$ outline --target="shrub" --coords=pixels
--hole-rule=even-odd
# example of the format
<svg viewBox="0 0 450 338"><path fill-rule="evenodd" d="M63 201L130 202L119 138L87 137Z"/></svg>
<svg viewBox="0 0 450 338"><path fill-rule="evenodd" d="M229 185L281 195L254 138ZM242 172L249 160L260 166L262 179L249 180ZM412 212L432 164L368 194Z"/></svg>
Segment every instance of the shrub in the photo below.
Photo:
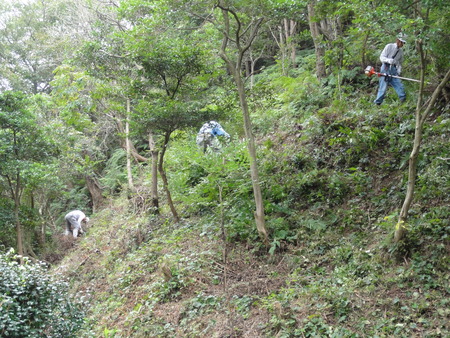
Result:
<svg viewBox="0 0 450 338"><path fill-rule="evenodd" d="M78 300L71 299L68 295L68 283L57 280L49 275L44 263L33 263L25 258L22 266L17 262L19 257L11 251L6 254L0 254L0 337L74 337L83 324L84 312L83 296Z"/></svg>

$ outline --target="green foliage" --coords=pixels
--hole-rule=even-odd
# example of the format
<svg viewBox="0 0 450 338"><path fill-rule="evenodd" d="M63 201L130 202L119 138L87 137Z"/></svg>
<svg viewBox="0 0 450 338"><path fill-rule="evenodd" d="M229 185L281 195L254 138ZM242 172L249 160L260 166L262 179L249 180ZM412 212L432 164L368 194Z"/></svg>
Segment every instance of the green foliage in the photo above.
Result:
<svg viewBox="0 0 450 338"><path fill-rule="evenodd" d="M270 126L277 122L276 120L283 116L287 116L295 118L308 116L324 105L329 95L326 89L322 87L317 79L310 71L310 61L314 59L315 55L309 50L302 52L303 56L297 68L290 77L284 76L274 76L280 72L276 66L269 67L262 73L257 75L255 88L251 92L255 97L256 106L262 115L255 115L254 121L257 126L268 124Z"/></svg>
<svg viewBox="0 0 450 338"><path fill-rule="evenodd" d="M2 336L13 337L37 336L60 337L77 337L77 333L82 327L86 303L83 297L75 299L68 295L68 284L50 276L44 264L31 262L26 260L24 266L17 263L18 257L11 251L6 254L0 254L0 332Z"/></svg>
<svg viewBox="0 0 450 338"><path fill-rule="evenodd" d="M272 231L271 236L272 240L270 244L269 254L273 255L276 250L282 247L283 243L287 243L292 242L298 237L291 233L288 222L283 218L275 218L268 221L268 229Z"/></svg>
<svg viewBox="0 0 450 338"><path fill-rule="evenodd" d="M191 319L200 316L204 316L221 308L221 304L223 300L213 295L207 295L200 293L191 299L185 306L184 311L182 314L182 321L187 322Z"/></svg>
<svg viewBox="0 0 450 338"><path fill-rule="evenodd" d="M239 313L244 319L248 319L250 317L252 306L254 306L255 301L254 297L250 296L251 295L246 295L242 297L239 297L236 295L232 297L231 303L236 309L237 313Z"/></svg>
<svg viewBox="0 0 450 338"><path fill-rule="evenodd" d="M217 215L221 207L225 210L226 222L231 236L238 236L247 237L251 227L247 227L253 216L248 211L252 203L252 188L249 179L249 162L245 142L233 141L222 148L220 153L211 153L203 154L197 147L193 140L189 143L181 143L173 147L173 153L168 158L170 165L182 169L172 178L174 191L177 195L177 199L183 200L189 214L212 215ZM222 207L220 203L220 190L222 194ZM244 233L239 232L244 229Z"/></svg>
<svg viewBox="0 0 450 338"><path fill-rule="evenodd" d="M13 202L9 199L4 198L0 198L0 224L2 225L0 229L0 251L2 251L2 248L9 247L13 246L16 240L15 237L15 230L14 207Z"/></svg>
<svg viewBox="0 0 450 338"><path fill-rule="evenodd" d="M0 58L0 74L2 91L11 89L34 94L45 92L50 92L51 88L49 84L55 64L59 63L66 51L64 43L61 38L61 34L52 34L61 28L61 23L59 19L63 15L67 17L65 5L52 6L38 2L29 2L15 1L13 2L1 2L0 9L2 16L2 24L0 28L0 44L2 51ZM72 50L75 39L70 40Z"/></svg>
<svg viewBox="0 0 450 338"><path fill-rule="evenodd" d="M89 319L92 336L233 336L241 335L291 337L448 336L448 249L450 186L448 179L450 150L448 142L449 116L444 96L434 109L425 129L418 170L417 188L407 225L409 231L403 244L394 244L389 240L401 207L414 127L415 84L405 83L410 101L400 106L389 97L385 106L373 107L376 81L364 77L361 65L378 65L380 51L400 30L410 35L405 50L404 76L417 75L418 56L414 49L414 39L423 39L427 57L426 77L438 78L449 65L449 3L439 0L383 4L357 0L350 2L317 2L315 20L330 24L323 41L328 77L318 81L315 75L316 58L307 24L306 1L226 1L242 19L241 33L254 16L267 18L244 62L250 62L261 52L253 79L245 83L256 142L270 247L261 247L254 224L253 197L245 142L239 141L243 134L238 100L217 54L223 36L207 18L221 17L215 1L155 0L125 0L116 7L104 3L95 14L100 20L85 34L91 38L69 63L56 67L51 99L40 96L29 102L20 94L3 93L1 110L0 175L10 174L19 168L26 178L19 218L36 253L34 232L41 214L52 223L61 224L63 210L91 206L90 195L85 186L84 175L98 178L110 200L96 220L91 232L68 253L69 257L87 257L80 266L78 259L67 260L60 268L74 278L74 291L92 282L97 288ZM159 147L163 136L171 135L165 164L173 197L183 219L174 226L162 208L160 217L130 212L130 200L116 194L126 181L119 128L126 115L130 119L131 135L137 150L146 156L148 132L152 130ZM18 70L17 59L2 59L34 44L17 23L16 37L24 37L24 44L7 44L11 26L1 26L1 78L1 87L47 83L47 55L59 47L42 46L36 54L45 63L33 79ZM218 154L202 154L195 146L195 135L203 121L218 118L233 138ZM281 77L283 64L275 61L283 46L276 46L272 35L284 19L295 19L297 31L291 37L297 48L296 68ZM0 179L0 242L5 248L14 244L13 206L7 179ZM33 293L24 293L19 282L9 294L34 304L20 304L31 317L41 313ZM47 335L60 324L69 336L81 326L81 317L67 321L46 328L33 328ZM133 165L133 174L145 192L148 187L149 167ZM36 44L51 35L32 13ZM60 1L47 1L53 22L66 18L54 16L55 8L69 8ZM11 144L13 129L23 138L25 147ZM63 147L61 153L49 147L56 138ZM25 18L21 11L19 16L2 17L18 23ZM25 151L20 158L11 158L13 148ZM13 310L5 298L0 300L2 309ZM70 316L76 307L55 312ZM13 330L32 329L26 322ZM35 154L45 162L28 162ZM128 97L132 114L125 115ZM143 211L149 200L142 195ZM227 240L220 238L223 224Z"/></svg>
<svg viewBox="0 0 450 338"><path fill-rule="evenodd" d="M22 170L32 174L32 166L36 170L42 169L34 163L38 163L43 162L46 157L56 156L56 146L52 142L51 135L46 134L49 130L39 124L38 118L30 112L27 105L28 101L24 94L19 92L5 92L0 95L0 109L1 143L0 154L4 167L2 171L4 175L17 169ZM7 162L14 159L18 161L14 166L6 166Z"/></svg>
<svg viewBox="0 0 450 338"><path fill-rule="evenodd" d="M157 87L163 89L169 97L174 98L182 88L181 84L188 84L189 77L197 75L205 69L204 52L200 49L184 43L181 39L177 38L172 35L169 39L167 36L159 36L151 38L146 44L150 43L153 47L152 50L141 49L135 53L139 53L139 59L142 65L144 73L149 78L156 78L160 81L155 84Z"/></svg>
<svg viewBox="0 0 450 338"><path fill-rule="evenodd" d="M58 202L54 202L51 206L57 210L70 210L79 209L88 210L89 202L89 193L86 187L77 186L72 189L68 189L62 192L61 196L60 205ZM59 216L64 217L64 213Z"/></svg>
<svg viewBox="0 0 450 338"><path fill-rule="evenodd" d="M52 98L58 108L60 117L67 125L73 127L76 131L81 132L86 129L93 127L89 114L94 113L97 108L96 102L92 98L99 95L96 87L101 84L96 80L85 72L79 71L74 66L63 65L55 69L55 77L51 83L53 87Z"/></svg>
<svg viewBox="0 0 450 338"><path fill-rule="evenodd" d="M227 238L232 241L247 241L251 243L258 240L258 235L253 225L254 219L251 211L255 205L251 194L252 188L246 176L249 175L247 166L244 166L234 172L227 171L222 177L214 176L214 173L210 173L196 186L191 189L193 198L187 206L187 211L190 215L203 217L202 225L206 234L210 235L217 232L221 223L221 211L224 211L224 222ZM220 202L219 192L222 190L222 205ZM237 187L232 182L239 182ZM228 164L224 165L229 168Z"/></svg>
<svg viewBox="0 0 450 338"><path fill-rule="evenodd" d="M53 139L49 129L40 125L38 118L29 111L27 105L27 100L23 93L13 92L4 92L0 97L0 154L1 178L6 179L10 188L17 186L22 189L26 186L33 187L37 185L40 181L44 181L49 175L51 161L57 154L57 147Z"/></svg>
<svg viewBox="0 0 450 338"><path fill-rule="evenodd" d="M35 212L25 212L33 208L22 207L27 197L33 199L32 193L41 187L56 181L54 176L55 162L59 154L59 150L51 124L47 126L43 125L39 115L31 109L30 101L23 93L7 91L0 94L0 186L4 187L2 194L9 197L14 203L14 210L18 212L16 226L23 221L29 225L34 222L26 220ZM18 248L21 241L20 235L17 242ZM10 246L15 245L10 242Z"/></svg>
<svg viewBox="0 0 450 338"><path fill-rule="evenodd" d="M106 163L106 165L103 171L103 175L100 179L100 181L105 188L108 189L110 194L118 191L127 181L125 165L126 165L126 152L122 149L117 149L111 156Z"/></svg>

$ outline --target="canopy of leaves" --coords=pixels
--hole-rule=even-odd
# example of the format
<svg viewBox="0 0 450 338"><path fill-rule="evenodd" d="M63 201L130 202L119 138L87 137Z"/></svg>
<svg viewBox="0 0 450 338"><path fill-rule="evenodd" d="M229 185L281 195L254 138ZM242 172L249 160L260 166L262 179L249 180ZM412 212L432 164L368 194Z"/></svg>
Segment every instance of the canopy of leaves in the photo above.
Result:
<svg viewBox="0 0 450 338"><path fill-rule="evenodd" d="M20 186L28 184L32 185L36 184L46 176L50 174L46 169L45 164L49 162L57 153L57 148L54 142L51 138L51 134L45 132L45 127L39 125L38 120L27 109L25 96L23 94L14 92L5 92L0 95L0 161L1 177L7 180L10 186L12 182Z"/></svg>

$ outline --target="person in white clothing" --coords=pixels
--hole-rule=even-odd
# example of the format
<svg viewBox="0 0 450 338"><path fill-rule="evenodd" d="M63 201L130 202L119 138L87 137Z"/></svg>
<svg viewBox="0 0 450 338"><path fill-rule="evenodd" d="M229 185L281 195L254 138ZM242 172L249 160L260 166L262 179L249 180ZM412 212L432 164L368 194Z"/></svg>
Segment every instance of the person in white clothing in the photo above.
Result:
<svg viewBox="0 0 450 338"><path fill-rule="evenodd" d="M401 102L405 102L406 96L403 84L400 79L391 76L399 76L402 70L403 54L402 48L406 41L406 35L400 33L397 37L396 42L394 43L387 44L380 55L380 61L382 62L382 66L380 72L386 74L386 76L379 76L379 87L377 96L374 102L378 105L382 103L385 97L388 86L392 86L396 92Z"/></svg>
<svg viewBox="0 0 450 338"><path fill-rule="evenodd" d="M217 139L218 136L223 136L228 139L230 139L230 135L226 132L218 122L214 121L211 121L204 124L199 131L197 135L196 142L199 148L206 152L208 148L215 152L219 151L220 147L220 143Z"/></svg>
<svg viewBox="0 0 450 338"><path fill-rule="evenodd" d="M82 223L88 224L89 220L89 216L88 218L82 211L78 210L74 210L65 215L66 227L65 235L67 236L71 231L72 233L74 238L78 238L78 233L82 234L84 231L82 227Z"/></svg>

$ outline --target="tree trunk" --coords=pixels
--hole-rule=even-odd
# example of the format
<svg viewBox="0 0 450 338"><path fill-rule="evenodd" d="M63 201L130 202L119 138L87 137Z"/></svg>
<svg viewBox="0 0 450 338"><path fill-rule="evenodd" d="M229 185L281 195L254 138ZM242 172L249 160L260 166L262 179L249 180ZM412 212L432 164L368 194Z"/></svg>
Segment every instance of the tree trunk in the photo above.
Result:
<svg viewBox="0 0 450 338"><path fill-rule="evenodd" d="M154 139L153 133L149 131L149 146L151 154L152 160L151 166L152 166L151 173L152 171L152 183L151 190L152 208L153 214L159 214L159 209L158 186L158 156L159 152L156 146Z"/></svg>
<svg viewBox="0 0 450 338"><path fill-rule="evenodd" d="M103 192L99 184L95 178L90 176L85 177L86 181L86 185L88 189L91 196L93 212L95 213L96 212L100 209L103 204L104 199L103 194Z"/></svg>
<svg viewBox="0 0 450 338"><path fill-rule="evenodd" d="M24 249L23 240L23 234L19 216L20 204L22 192L20 187L21 185L20 173L17 171L16 178L16 182L15 186L12 184L10 185L12 196L14 200L14 214L16 226L17 248L17 252L20 257L20 263L23 264Z"/></svg>
<svg viewBox="0 0 450 338"><path fill-rule="evenodd" d="M17 252L20 257L20 263L23 264L23 257L25 253L24 251L23 238L23 233L21 224L19 216L20 202L20 192L18 187L20 182L21 181L18 181L16 189L14 196L14 203L15 201L14 209L14 213L16 226L17 246Z"/></svg>
<svg viewBox="0 0 450 338"><path fill-rule="evenodd" d="M413 199L415 186L415 182L417 174L417 165L419 152L421 144L422 137L423 125L417 122L419 121L416 114L416 124L414 142L412 151L409 160L408 180L407 187L407 192L405 198L399 217L398 222L396 226L394 237L395 242L401 241L406 233L406 229L405 225L407 220L408 212Z"/></svg>
<svg viewBox="0 0 450 338"><path fill-rule="evenodd" d="M281 54L281 59L282 73L285 77L289 75L289 70L296 67L295 61L296 57L296 49L293 40L297 24L294 20L283 19L280 25L277 25L278 35L271 30L272 35L275 40L277 44Z"/></svg>
<svg viewBox="0 0 450 338"><path fill-rule="evenodd" d="M167 132L166 131L163 148L161 152L159 161L158 168L161 178L163 182L163 187L165 192L167 196L168 204L171 210L175 223L179 223L179 217L172 200L171 195L168 184L168 180L163 166L164 157L166 149L167 148L171 133Z"/></svg>
<svg viewBox="0 0 450 338"><path fill-rule="evenodd" d="M40 231L39 232L39 236L38 238L40 246L44 246L46 242L46 234L47 222L44 220L41 225Z"/></svg>
<svg viewBox="0 0 450 338"><path fill-rule="evenodd" d="M268 245L268 235L265 224L265 216L258 171L256 151L249 110L244 85L240 71L242 67L243 58L245 53L251 46L257 34L259 28L263 20L261 19L252 22L252 27L242 30L248 33L245 45L241 45L241 36L237 41L236 47L237 49L236 62L227 56L227 47L230 40L230 23L229 14L231 13L238 26L241 26L238 16L230 9L225 7L222 1L217 5L222 11L225 27L223 33L223 37L220 55L226 64L229 71L233 76L238 92L241 107L244 119L244 126L250 160L250 164L252 183L256 208L254 215L257 229L265 245Z"/></svg>
<svg viewBox="0 0 450 338"><path fill-rule="evenodd" d="M424 77L425 61L422 46L422 42L418 40L418 49L421 56L421 76L420 91L416 111L416 121L414 141L413 148L409 160L409 164L407 190L406 194L395 230L394 237L394 241L397 242L401 241L405 236L407 231L406 224L409 210L413 200L415 187L415 183L417 175L417 164L422 138L423 126L433 107L440 93L450 78L450 70L448 71L443 79L433 93L424 113L421 114L422 108L422 99L424 84Z"/></svg>
<svg viewBox="0 0 450 338"><path fill-rule="evenodd" d="M248 60L246 63L246 78L250 77L250 89L252 89L254 85L254 81L255 67L257 62L262 56L264 52L264 47L256 58L253 55L253 51L250 47L249 49L248 56Z"/></svg>
<svg viewBox="0 0 450 338"><path fill-rule="evenodd" d="M129 127L130 105L130 101L131 100L127 99L127 115L125 123L125 127L126 147L126 164L127 172L128 184L128 188L130 192L134 192L135 191L132 174L131 161L131 143L129 137Z"/></svg>
<svg viewBox="0 0 450 338"><path fill-rule="evenodd" d="M287 42L284 37L283 31L283 27L281 24L279 27L279 40L278 44L281 54L281 55L282 74L287 77L289 68L288 63L288 59L287 55L288 53Z"/></svg>
<svg viewBox="0 0 450 338"><path fill-rule="evenodd" d="M294 35L296 30L297 23L293 20L284 19L285 27L285 38L287 43L288 49L290 52L290 64L291 68L295 68L296 66L296 51L295 44L293 40Z"/></svg>
<svg viewBox="0 0 450 338"><path fill-rule="evenodd" d="M254 215L258 232L266 244L268 244L268 236L265 224L265 218L264 207L261 190L257 162L256 150L250 117L245 91L244 85L240 74L235 74L235 80L238 90L241 107L243 113L245 134L247 141L247 145L250 157L250 166L256 211Z"/></svg>
<svg viewBox="0 0 450 338"><path fill-rule="evenodd" d="M149 159L139 154L138 152L131 141L129 142L130 152L131 154L136 161L141 162L148 162ZM119 133L124 134L126 133L122 123L117 117L115 120ZM126 151L127 147L126 140L122 140L122 146Z"/></svg>
<svg viewBox="0 0 450 338"><path fill-rule="evenodd" d="M324 59L325 53L325 49L323 46L323 38L320 32L319 24L315 18L315 1L309 2L307 7L308 9L308 18L311 34L314 44L315 48L316 60L316 74L319 79L325 78L326 74L326 69Z"/></svg>
<svg viewBox="0 0 450 338"><path fill-rule="evenodd" d="M15 201L14 213L15 217L16 228L17 244L17 251L18 255L23 256L24 256L23 236L21 222L20 224L19 213L19 202ZM20 260L21 264L23 263L23 259L21 257Z"/></svg>

